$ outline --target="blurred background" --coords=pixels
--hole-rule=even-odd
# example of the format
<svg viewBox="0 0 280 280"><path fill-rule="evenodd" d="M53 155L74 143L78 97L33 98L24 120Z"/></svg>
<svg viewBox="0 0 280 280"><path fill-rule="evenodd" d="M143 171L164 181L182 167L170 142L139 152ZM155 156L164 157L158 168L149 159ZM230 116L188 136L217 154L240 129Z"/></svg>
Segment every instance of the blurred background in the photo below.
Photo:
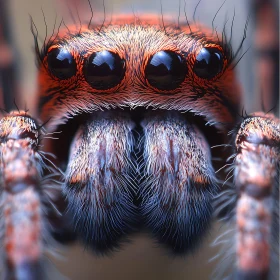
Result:
<svg viewBox="0 0 280 280"><path fill-rule="evenodd" d="M95 15L99 15L101 20L105 12L107 20L114 14L154 14L161 17L161 9L164 18L177 21L180 8L183 20L185 2L187 17L191 20L196 9L195 20L211 27L212 21L221 6L214 23L221 32L225 22L228 18L228 35L235 9L235 17L233 31L233 50L237 49L242 39L247 18L250 16L246 39L242 50L246 53L237 66L238 74L244 93L243 107L249 112L260 110L262 102L266 111L273 109L276 114L279 110L279 40L278 29L279 25L278 14L279 5L278 1L260 1L229 0L224 3L220 0L211 1L203 0L198 4L198 0L173 0L140 0L107 0L103 1L93 0L91 2ZM77 243L66 247L59 258L50 258L57 268L62 274L70 279L93 279L97 280L118 279L126 280L131 279L160 279L165 280L178 279L209 279L218 262L208 262L219 251L219 247L211 248L211 243L217 236L217 232L221 232L221 225L216 223L201 246L196 253L185 258L173 258L167 255L166 251L156 245L150 237L144 233L132 237L132 243L124 245L122 251L114 254L110 257L98 258L85 250ZM45 37L46 32L51 36L56 14L58 14L57 24L66 4L78 8L81 19L85 21L90 18L90 11L87 0L8 0L0 0L0 93L3 97L0 101L0 107L10 109L13 105L14 96L19 107L23 108L25 104L33 113L36 109L36 71L33 42L33 37L30 30L30 14L35 23L41 38ZM226 230L223 225L222 231ZM45 20L48 28L47 32Z"/></svg>

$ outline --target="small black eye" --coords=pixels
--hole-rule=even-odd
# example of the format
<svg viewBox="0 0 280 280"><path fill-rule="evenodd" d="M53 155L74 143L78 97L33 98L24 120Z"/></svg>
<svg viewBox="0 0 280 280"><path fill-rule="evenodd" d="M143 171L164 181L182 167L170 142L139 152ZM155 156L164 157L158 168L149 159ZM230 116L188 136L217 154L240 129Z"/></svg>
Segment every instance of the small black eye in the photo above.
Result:
<svg viewBox="0 0 280 280"><path fill-rule="evenodd" d="M161 90L170 90L175 89L184 81L187 71L186 63L178 54L172 51L160 51L152 56L148 62L145 70L145 74L147 79L151 86Z"/></svg>
<svg viewBox="0 0 280 280"><path fill-rule="evenodd" d="M118 54L108 51L104 50L104 51L97 52L90 55L85 65L84 69L84 73L86 81L95 89L104 90L114 87L120 83L124 77L125 71L125 61L120 58Z"/></svg>
<svg viewBox="0 0 280 280"><path fill-rule="evenodd" d="M224 63L222 54L218 49L214 48L202 48L198 55L197 55L193 70L195 74L201 78L206 79L210 79L214 77L222 71Z"/></svg>
<svg viewBox="0 0 280 280"><path fill-rule="evenodd" d="M63 79L67 79L75 75L76 73L76 63L71 53L67 50L63 48L56 48L52 50L47 54L48 67L50 72L56 77L63 80Z"/></svg>

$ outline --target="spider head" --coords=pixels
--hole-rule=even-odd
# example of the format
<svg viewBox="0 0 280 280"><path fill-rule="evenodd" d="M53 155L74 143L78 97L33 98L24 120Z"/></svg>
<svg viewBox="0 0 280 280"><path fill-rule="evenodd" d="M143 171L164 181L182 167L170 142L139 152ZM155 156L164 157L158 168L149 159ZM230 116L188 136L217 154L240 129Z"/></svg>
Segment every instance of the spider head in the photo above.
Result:
<svg viewBox="0 0 280 280"><path fill-rule="evenodd" d="M61 37L58 35L51 39L41 55L39 78L41 116L43 120L51 119L48 124L51 129L82 113L119 108L133 110L138 107L148 110L154 110L158 109L188 112L204 117L206 121L220 130L230 127L234 123L240 97L240 91L234 76L233 65L234 56L224 37L220 38L214 31L195 26L182 26L176 29L172 25L164 29L158 24L154 25L150 22L136 24L134 19L120 26L117 22L101 28L84 29L68 32Z"/></svg>
<svg viewBox="0 0 280 280"><path fill-rule="evenodd" d="M238 87L233 70L233 56L230 47L216 33L200 27L192 26L183 26L176 28L172 25L163 28L158 24L132 22L122 24L116 23L90 30L82 28L76 32L67 32L61 37L57 36L49 42L41 56L41 64L39 74L40 102L41 116L44 121L51 118L47 125L49 130L61 130L59 144L52 142L52 148L66 174L65 191L77 229L84 240L100 252L112 248L120 237L131 230L139 214L162 243L169 245L173 251L183 253L194 246L208 227L212 211L211 200L217 189L209 144L222 143L228 129L234 125L240 96ZM192 225L194 220L199 220L199 226Z"/></svg>

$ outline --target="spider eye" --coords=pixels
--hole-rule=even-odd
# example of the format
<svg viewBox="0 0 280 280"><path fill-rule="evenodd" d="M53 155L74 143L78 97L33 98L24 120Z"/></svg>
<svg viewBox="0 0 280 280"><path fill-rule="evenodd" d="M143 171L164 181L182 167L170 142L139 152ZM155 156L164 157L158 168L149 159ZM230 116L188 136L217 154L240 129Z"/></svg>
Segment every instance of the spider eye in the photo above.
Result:
<svg viewBox="0 0 280 280"><path fill-rule="evenodd" d="M146 79L147 79L151 86L161 90L170 90L175 89L184 81L187 71L186 63L181 56L176 53L172 51L160 51L153 55L149 60L145 70Z"/></svg>
<svg viewBox="0 0 280 280"><path fill-rule="evenodd" d="M56 77L63 80L71 77L75 75L76 73L76 63L71 53L67 50L63 48L56 48L49 51L47 55L48 67L49 71Z"/></svg>
<svg viewBox="0 0 280 280"><path fill-rule="evenodd" d="M198 55L197 55L193 70L195 74L201 78L206 79L210 79L214 77L222 71L224 63L222 54L219 49L213 48L202 48Z"/></svg>
<svg viewBox="0 0 280 280"><path fill-rule="evenodd" d="M97 52L90 55L85 64L84 69L84 73L86 81L95 89L104 90L109 89L114 87L120 83L124 77L125 71L125 62L118 54L108 51L104 50L104 51Z"/></svg>

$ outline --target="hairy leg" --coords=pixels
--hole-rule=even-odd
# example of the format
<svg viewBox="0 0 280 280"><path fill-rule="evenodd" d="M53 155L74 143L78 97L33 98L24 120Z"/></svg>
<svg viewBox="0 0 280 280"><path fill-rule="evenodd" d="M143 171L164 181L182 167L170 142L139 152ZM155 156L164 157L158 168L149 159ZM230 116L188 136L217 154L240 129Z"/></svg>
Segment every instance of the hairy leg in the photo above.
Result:
<svg viewBox="0 0 280 280"><path fill-rule="evenodd" d="M39 145L43 129L36 124L35 120L26 114L26 112L18 111L20 112L12 112L0 120L0 153L1 203L2 210L1 225L3 229L3 247L5 263L5 279L37 279L46 274L42 271L43 256L48 238L47 221L46 213L49 209L51 203L46 191L43 186L43 171L47 166L43 159L44 155L39 150Z"/></svg>
<svg viewBox="0 0 280 280"><path fill-rule="evenodd" d="M272 251L279 248L279 244L274 244L279 242L279 221L277 221L279 213L279 173L280 151L280 123L278 119L271 115L266 115L262 113L256 113L255 115L245 118L237 135L236 141L237 155L235 161L236 166L235 173L235 183L238 194L238 200L236 208L237 248L237 274L238 279L268 279L269 271L273 271L277 274L276 270L270 267L274 260Z"/></svg>

